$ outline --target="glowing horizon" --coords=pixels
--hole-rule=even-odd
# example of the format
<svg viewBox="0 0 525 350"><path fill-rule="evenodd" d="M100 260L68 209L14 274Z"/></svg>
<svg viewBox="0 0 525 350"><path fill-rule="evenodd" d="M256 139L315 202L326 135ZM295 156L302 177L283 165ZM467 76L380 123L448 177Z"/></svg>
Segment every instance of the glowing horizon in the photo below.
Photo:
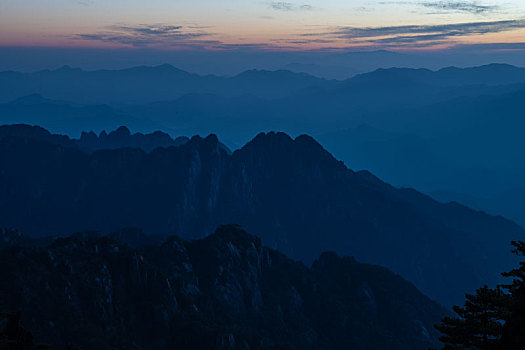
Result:
<svg viewBox="0 0 525 350"><path fill-rule="evenodd" d="M79 48L131 48L227 50L237 48L251 48L275 50L347 49L434 50L460 45L498 43L525 43L525 3L518 0L502 1L431 1L395 1L343 0L281 1L201 0L197 3L189 0L152 0L146 3L138 0L48 0L44 3L36 0L4 0L0 6L0 46L74 47Z"/></svg>

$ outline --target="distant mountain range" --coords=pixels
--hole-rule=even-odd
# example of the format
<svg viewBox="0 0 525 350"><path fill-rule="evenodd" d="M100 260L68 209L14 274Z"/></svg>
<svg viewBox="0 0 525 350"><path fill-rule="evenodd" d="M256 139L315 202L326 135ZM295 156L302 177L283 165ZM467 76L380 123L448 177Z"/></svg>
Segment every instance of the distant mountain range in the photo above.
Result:
<svg viewBox="0 0 525 350"><path fill-rule="evenodd" d="M272 98L282 96L314 86L325 87L333 86L336 82L314 77L304 73L294 73L285 70L275 71L249 70L233 77L201 76L189 73L169 65L162 65L154 67L143 66L120 70L110 70L86 71L65 66L56 70L46 70L33 73L0 72L0 100L5 102L26 95L36 93L51 99L65 100L73 103L88 104L141 104L173 99L191 93L209 93L227 97L248 94L268 98Z"/></svg>
<svg viewBox="0 0 525 350"><path fill-rule="evenodd" d="M171 130L191 130L195 133L217 132L228 139L235 138L237 142L244 141L259 130L276 129L287 130L292 133L336 130L365 123L381 127L385 120L370 113L399 113L387 121L407 124L400 113L408 108L418 108L467 96L498 95L525 90L525 69L506 65L492 65L466 69L448 68L434 72L422 69L382 69L341 81L320 79L306 74L283 71L247 71L233 77L199 76L166 65L155 67L139 67L117 71L84 71L70 68L26 74L7 72L0 72L0 101L6 101L0 107L0 123L32 122L49 127L61 128L67 132L77 124L85 125L85 129L100 130L117 127L116 122L128 120L132 128L142 131L160 127Z"/></svg>
<svg viewBox="0 0 525 350"><path fill-rule="evenodd" d="M47 134L39 128L18 126L0 134L0 221L3 226L18 228L31 236L65 234L76 230L91 229L109 232L128 226L140 227L150 234L176 234L186 238L196 238L211 232L220 224L231 223L241 224L269 245L307 263L312 261L324 250L335 250L344 255L352 255L361 261L387 266L412 282L426 294L445 305L461 302L465 292L485 283L491 284L499 281L499 273L515 265L507 251L510 240L522 238L525 233L519 226L500 217L493 217L456 204L441 204L413 190L395 188L381 181L368 172L353 172L335 159L308 135L293 139L282 133L261 134L233 154L212 135L205 138L194 137L178 146L160 147L147 152L138 148L123 148L87 153L75 145L77 141ZM125 138L114 138L123 142L123 146L130 147ZM128 134L124 129L110 135ZM34 137L35 131L47 137Z"/></svg>
<svg viewBox="0 0 525 350"><path fill-rule="evenodd" d="M373 72L361 74L353 78L348 79L347 81L371 80L372 78L379 82L387 82L393 80L399 80L403 79L408 81L417 82L421 84L439 86L457 86L480 85L505 85L525 82L525 68L521 68L510 65L502 64L491 64L482 66L466 68L449 67L434 71L427 69L399 68L378 69Z"/></svg>
<svg viewBox="0 0 525 350"><path fill-rule="evenodd" d="M367 85L379 83L375 88L387 85L391 82L404 81L411 84L422 84L428 86L455 87L469 85L502 85L525 83L525 69L503 64L493 64L485 66L463 69L451 67L435 71L424 69L393 68L387 69L379 69L370 73L360 74L342 81L321 79L305 73L299 73L286 70L269 71L263 70L249 70L232 77L223 77L210 75L202 76L186 72L169 65L162 65L153 67L143 66L119 70L86 71L65 66L56 70L45 70L32 73L21 73L9 71L0 72L0 102L6 102L31 94L39 94L53 100L63 100L71 103L88 104L108 104L112 105L127 104L135 105L175 99L189 93L214 94L224 97L233 97L248 95L264 98L277 98L292 95L313 89L336 89L359 85Z"/></svg>
<svg viewBox="0 0 525 350"><path fill-rule="evenodd" d="M172 135L217 134L226 145L233 149L239 148L261 131L281 130L295 136L305 133L313 135L333 154L354 169L367 169L393 185L413 187L426 193L453 193L458 195L438 198L446 201L461 198L490 198L495 204L475 206L492 214L508 216L525 226L525 212L504 201L508 193L524 187L525 169L521 149L525 146L522 135L524 125L521 119L525 89L525 69L503 64L492 64L473 68L445 68L437 70L398 68L380 69L341 81L321 79L305 74L282 70L278 71L249 70L232 77L204 76L189 73L168 65L117 70L86 71L69 67L32 73L0 72L0 124L24 123L43 126L54 132L79 137L83 131L91 130L98 133L125 125L135 132L148 133L161 129ZM379 55L395 59L403 56L385 52L353 54L348 57L366 59ZM512 203L522 203L525 197L519 196Z"/></svg>
<svg viewBox="0 0 525 350"><path fill-rule="evenodd" d="M262 350L279 349L425 349L439 344L434 326L447 312L420 292L411 284L383 267L359 263L354 259L327 252L318 257L310 268L262 245L260 239L234 226L223 226L205 239L185 241L173 236L157 246L149 245L133 248L122 242L92 233L80 233L43 244L7 230L0 230L0 257L2 281L12 288L0 288L0 302L12 311L22 311L21 324L32 332L39 341L53 344L59 348L71 342L83 349L258 349ZM116 235L125 240L128 231L124 230ZM131 237L138 235L131 229Z"/></svg>

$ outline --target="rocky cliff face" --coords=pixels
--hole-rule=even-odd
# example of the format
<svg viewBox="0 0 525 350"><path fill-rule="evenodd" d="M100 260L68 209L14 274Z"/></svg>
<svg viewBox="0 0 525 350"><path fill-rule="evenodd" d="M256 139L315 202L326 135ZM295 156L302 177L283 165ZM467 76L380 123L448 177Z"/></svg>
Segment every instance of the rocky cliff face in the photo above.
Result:
<svg viewBox="0 0 525 350"><path fill-rule="evenodd" d="M386 349L425 349L438 343L432 326L447 312L423 295L411 284L384 268L360 263L349 257L343 258L334 253L323 253L310 268L262 245L260 239L232 225L220 227L214 234L201 240L185 241L172 236L162 245L135 249L109 238L92 233L78 234L43 245L21 247L11 243L0 252L1 280L12 288L0 288L0 305L22 312L22 326L33 331L37 339L59 345L72 342L84 349Z"/></svg>
<svg viewBox="0 0 525 350"><path fill-rule="evenodd" d="M240 150L230 153L213 134L205 138L196 136L181 146L157 148L148 153L138 148L123 148L85 153L77 148L52 143L38 138L0 137L0 221L4 226L17 228L30 235L48 235L65 234L81 229L100 230L107 233L128 226L142 227L149 234L176 234L186 238L198 238L210 233L220 224L237 223L263 239L263 243L310 264L323 250L335 250L340 253L352 255L361 261L383 265L402 275L431 297L446 305L461 303L465 292L482 285L499 282L499 273L516 265L507 252L509 240L522 238L525 233L518 225L499 217L494 217L454 204L440 204L413 190L397 189L381 181L368 172L354 172L335 159L310 137L301 135L294 140L284 133L268 133L259 135Z"/></svg>

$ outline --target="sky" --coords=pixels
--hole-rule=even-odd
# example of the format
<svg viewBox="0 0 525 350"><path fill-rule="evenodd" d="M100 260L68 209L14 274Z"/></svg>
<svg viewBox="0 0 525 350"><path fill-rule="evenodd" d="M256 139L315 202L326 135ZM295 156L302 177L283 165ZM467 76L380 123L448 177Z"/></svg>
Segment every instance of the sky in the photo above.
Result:
<svg viewBox="0 0 525 350"><path fill-rule="evenodd" d="M417 0L413 1L335 0L267 1L247 0L41 0L1 0L0 5L0 47L70 47L93 48L151 48L167 50L195 49L220 50L251 48L270 50L327 50L348 49L433 50L468 44L525 43L525 0L476 1L466 0Z"/></svg>
<svg viewBox="0 0 525 350"><path fill-rule="evenodd" d="M0 0L0 70L33 71L58 68L65 65L88 69L116 69L139 65L155 65L168 63L191 72L202 74L233 75L248 69L289 69L328 78L343 78L378 68L396 66L437 69L451 65L464 67L492 63L505 63L523 66L525 61L525 0L297 0L279 1L249 0ZM378 52L367 56L346 54Z"/></svg>

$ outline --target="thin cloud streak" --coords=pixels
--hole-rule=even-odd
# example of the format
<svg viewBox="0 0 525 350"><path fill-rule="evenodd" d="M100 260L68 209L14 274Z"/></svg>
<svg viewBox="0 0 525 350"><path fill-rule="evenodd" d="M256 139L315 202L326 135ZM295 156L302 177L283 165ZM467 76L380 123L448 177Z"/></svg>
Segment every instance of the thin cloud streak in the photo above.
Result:
<svg viewBox="0 0 525 350"><path fill-rule="evenodd" d="M271 2L270 4L269 2L269 7L274 10L281 11L289 11L287 12L296 11L310 11L314 9L311 5L308 4L296 5L292 3L288 2Z"/></svg>
<svg viewBox="0 0 525 350"><path fill-rule="evenodd" d="M400 48L398 49L413 48L449 47L461 43L461 39L471 36L502 32L525 28L525 19L514 20L428 25L414 25L371 27L337 27L321 32L297 34L284 39L275 40L271 39L267 42L243 43L227 42L217 39L218 35L208 31L209 27L205 27L194 24L185 26L160 24L154 25L114 25L94 33L77 34L72 37L77 40L95 41L139 48L167 48L227 50L247 49L270 50L299 50L308 46L321 48L328 45L342 48L349 47Z"/></svg>
<svg viewBox="0 0 525 350"><path fill-rule="evenodd" d="M482 14L495 11L499 9L499 6L495 5L483 5L477 2L461 1L437 1L433 2L423 2L417 3L424 7L434 9L446 11L461 12L466 12L476 14Z"/></svg>
<svg viewBox="0 0 525 350"><path fill-rule="evenodd" d="M503 32L525 28L525 19L510 20L483 22L457 23L450 24L428 25L415 25L372 27L339 27L334 30L317 33L305 33L300 36L307 37L315 37L339 39L345 40L347 43L364 45L371 44L390 47L391 45L412 46L416 46L421 47L426 45L430 46L456 43L456 39L477 35Z"/></svg>
<svg viewBox="0 0 525 350"><path fill-rule="evenodd" d="M160 25L140 25L136 26L122 25L117 25L108 27L104 30L97 33L77 34L73 36L74 39L96 41L126 45L137 47L166 46L177 46L206 45L221 44L221 41L211 40L203 40L199 38L212 36L214 34L203 30L205 27L199 27L194 25L186 27L178 25L168 25L162 24Z"/></svg>
<svg viewBox="0 0 525 350"><path fill-rule="evenodd" d="M214 40L206 39L206 37L213 37L215 34L203 30L211 27L196 25L190 25L186 26L178 25L141 25L137 26L123 25L116 25L105 28L106 29L97 33L74 34L73 39L78 40L96 41L131 46L137 48L162 48L199 50L203 49L220 50L272 50L287 49L292 50L295 48L288 46L279 46L269 43L228 43L218 40Z"/></svg>
<svg viewBox="0 0 525 350"><path fill-rule="evenodd" d="M497 11L501 8L497 5L488 5L482 4L476 1L452 1L447 1L400 1L388 2L384 1L378 3L381 5L401 5L418 6L429 9L433 10L437 10L443 12L451 12L455 13L459 12L468 13L476 15L481 15Z"/></svg>
<svg viewBox="0 0 525 350"><path fill-rule="evenodd" d="M464 35L484 34L489 33L495 33L517 29L525 28L525 19L510 20L483 22L474 22L431 25L412 25L396 26L374 27L341 27L337 30L329 33L340 37L351 38L364 38L390 35L409 34L423 34L438 33L445 34L449 33L455 36L459 34Z"/></svg>

